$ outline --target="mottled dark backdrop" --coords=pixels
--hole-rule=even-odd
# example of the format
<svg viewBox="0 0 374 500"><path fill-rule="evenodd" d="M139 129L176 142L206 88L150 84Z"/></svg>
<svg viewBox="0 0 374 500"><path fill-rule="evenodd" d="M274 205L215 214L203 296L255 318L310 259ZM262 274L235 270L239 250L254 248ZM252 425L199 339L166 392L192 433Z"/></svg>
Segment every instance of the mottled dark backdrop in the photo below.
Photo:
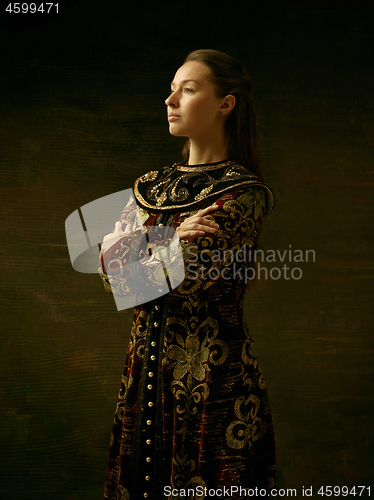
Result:
<svg viewBox="0 0 374 500"><path fill-rule="evenodd" d="M265 250L315 250L315 262L276 261L262 264L270 271L274 267L299 267L303 274L300 280L261 278L246 302L246 314L267 381L276 430L280 486L299 490L312 486L315 499L319 485L358 485L373 486L373 310L372 305L373 245L372 188L374 128L373 112L372 11L353 1L301 1L227 3L225 7L205 3L177 2L171 3L82 0L50 18L3 17L5 30L1 35L1 270L1 284L0 499L15 500L101 500L111 428L132 316L131 310L119 313L97 275L83 275L72 270L66 245L64 223L70 212L97 198L129 187L139 174L178 161L183 140L169 136L164 103L171 79L188 51L198 48L222 49L243 61L252 77L261 133L268 182L276 193L276 207L264 227L262 246Z"/></svg>

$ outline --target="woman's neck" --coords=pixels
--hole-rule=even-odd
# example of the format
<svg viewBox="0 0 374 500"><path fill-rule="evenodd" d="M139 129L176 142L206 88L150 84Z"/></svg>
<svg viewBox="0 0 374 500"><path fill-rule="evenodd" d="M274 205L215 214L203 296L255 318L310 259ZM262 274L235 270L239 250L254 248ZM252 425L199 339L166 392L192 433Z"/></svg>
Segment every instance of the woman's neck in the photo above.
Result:
<svg viewBox="0 0 374 500"><path fill-rule="evenodd" d="M213 163L226 160L228 156L226 146L222 141L218 144L208 144L200 145L195 142L191 141L190 146L190 151L188 163L190 165L196 165Z"/></svg>

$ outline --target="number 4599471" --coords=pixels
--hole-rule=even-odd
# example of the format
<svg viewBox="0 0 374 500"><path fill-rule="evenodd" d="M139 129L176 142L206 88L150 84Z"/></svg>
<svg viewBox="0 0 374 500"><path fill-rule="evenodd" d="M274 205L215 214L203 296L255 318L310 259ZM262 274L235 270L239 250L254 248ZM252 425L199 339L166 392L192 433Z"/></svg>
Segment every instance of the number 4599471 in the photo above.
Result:
<svg viewBox="0 0 374 500"><path fill-rule="evenodd" d="M350 488L347 486L321 486L317 493L318 495L330 497L328 496L341 496L345 497L349 495L351 496L355 496L359 497L364 496L365 490L367 490L367 496L371 497L370 496L370 487L362 486L354 486Z"/></svg>
<svg viewBox="0 0 374 500"><path fill-rule="evenodd" d="M9 3L6 8L5 11L12 14L25 13L23 14L32 13L44 13L48 14L53 12L58 13L58 3L41 3L39 4L22 2L24 3Z"/></svg>

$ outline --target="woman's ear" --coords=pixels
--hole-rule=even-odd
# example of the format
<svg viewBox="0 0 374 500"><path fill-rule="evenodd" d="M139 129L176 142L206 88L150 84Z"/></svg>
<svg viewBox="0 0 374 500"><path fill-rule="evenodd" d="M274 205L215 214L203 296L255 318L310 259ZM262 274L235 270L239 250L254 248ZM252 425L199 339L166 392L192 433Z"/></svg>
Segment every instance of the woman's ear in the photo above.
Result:
<svg viewBox="0 0 374 500"><path fill-rule="evenodd" d="M234 108L236 101L236 99L232 94L228 95L223 99L219 109L221 115L225 114L227 114Z"/></svg>

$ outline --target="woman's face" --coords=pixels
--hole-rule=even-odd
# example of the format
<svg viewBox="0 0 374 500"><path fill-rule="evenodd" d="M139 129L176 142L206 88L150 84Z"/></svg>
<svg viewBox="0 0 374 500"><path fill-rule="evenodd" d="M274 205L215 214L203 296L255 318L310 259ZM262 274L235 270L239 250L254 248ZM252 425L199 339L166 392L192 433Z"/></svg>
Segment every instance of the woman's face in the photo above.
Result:
<svg viewBox="0 0 374 500"><path fill-rule="evenodd" d="M217 97L214 85L207 79L210 73L210 69L202 63L195 61L189 61L182 66L176 73L173 81L171 84L171 94L166 100L170 133L175 136L184 136L194 139L200 140L206 138L210 138L218 128L220 121L220 107L223 99Z"/></svg>

